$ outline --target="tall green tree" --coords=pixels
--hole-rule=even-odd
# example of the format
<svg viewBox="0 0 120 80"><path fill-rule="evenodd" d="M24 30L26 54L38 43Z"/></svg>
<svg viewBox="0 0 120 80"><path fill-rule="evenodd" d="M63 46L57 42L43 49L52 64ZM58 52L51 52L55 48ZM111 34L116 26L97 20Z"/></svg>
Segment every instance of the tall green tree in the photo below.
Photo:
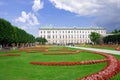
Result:
<svg viewBox="0 0 120 80"><path fill-rule="evenodd" d="M91 41L95 44L99 44L100 42L101 35L100 34L95 32L91 32L90 37Z"/></svg>
<svg viewBox="0 0 120 80"><path fill-rule="evenodd" d="M120 44L120 34L115 34L113 35L109 35L103 38L104 43L109 44Z"/></svg>
<svg viewBox="0 0 120 80"><path fill-rule="evenodd" d="M35 37L33 35L29 34L25 31L15 26L11 25L11 23L6 20L0 18L0 44L4 45L2 46L7 45L12 45L12 44L16 45L23 44L28 44L36 42L35 41Z"/></svg>
<svg viewBox="0 0 120 80"><path fill-rule="evenodd" d="M11 24L11 23L3 19L0 19L0 43L3 45L8 45L10 42L11 44L14 39L14 32L13 34L14 30Z"/></svg>
<svg viewBox="0 0 120 80"><path fill-rule="evenodd" d="M37 37L36 40L36 42L39 42L39 44L44 44L48 41L46 39L41 37Z"/></svg>
<svg viewBox="0 0 120 80"><path fill-rule="evenodd" d="M116 34L120 34L120 30L115 29L115 30L110 33Z"/></svg>

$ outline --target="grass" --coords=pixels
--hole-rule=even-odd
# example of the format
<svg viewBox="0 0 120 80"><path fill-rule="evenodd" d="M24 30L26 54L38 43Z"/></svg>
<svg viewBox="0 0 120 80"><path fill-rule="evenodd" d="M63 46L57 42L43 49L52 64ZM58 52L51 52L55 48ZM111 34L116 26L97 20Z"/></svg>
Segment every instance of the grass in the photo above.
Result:
<svg viewBox="0 0 120 80"><path fill-rule="evenodd" d="M80 54L70 55L56 55L58 56L50 55L44 55L40 52L41 53L30 53L20 52L17 50L9 52L0 52L0 54L11 53L13 52L17 54L21 54L21 56L19 57L15 56L13 57L0 57L0 80L76 80L77 78L81 78L85 76L99 71L105 67L106 65L106 63L102 63L89 65L85 65L69 66L46 66L34 65L28 64L32 61L40 61L44 62L49 61L47 62L60 61L82 61L91 60L104 59L104 57L99 55L93 54L91 54L87 52L81 52ZM115 77L111 80L116 80L118 79L120 75L118 74L117 78ZM50 48L50 50L57 49L60 47L53 47L55 48ZM69 50L77 50L75 49L69 48ZM118 57L120 60L120 57L119 56L115 56ZM61 48L63 48L62 46Z"/></svg>

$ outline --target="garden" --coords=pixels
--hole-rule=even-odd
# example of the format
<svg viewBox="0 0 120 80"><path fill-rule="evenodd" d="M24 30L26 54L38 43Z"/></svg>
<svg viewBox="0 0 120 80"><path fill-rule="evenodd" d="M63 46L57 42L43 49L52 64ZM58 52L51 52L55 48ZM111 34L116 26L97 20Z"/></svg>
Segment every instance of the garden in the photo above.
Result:
<svg viewBox="0 0 120 80"><path fill-rule="evenodd" d="M3 80L90 80L88 79L95 80L104 80L108 79L113 80L118 80L120 79L120 75L119 70L120 72L119 66L120 68L120 61L119 63L120 57L117 55L112 55L96 52L87 51L74 49L75 48L71 48L52 46L39 46L35 47L21 48L19 50L15 50L4 52L0 52L0 79Z"/></svg>

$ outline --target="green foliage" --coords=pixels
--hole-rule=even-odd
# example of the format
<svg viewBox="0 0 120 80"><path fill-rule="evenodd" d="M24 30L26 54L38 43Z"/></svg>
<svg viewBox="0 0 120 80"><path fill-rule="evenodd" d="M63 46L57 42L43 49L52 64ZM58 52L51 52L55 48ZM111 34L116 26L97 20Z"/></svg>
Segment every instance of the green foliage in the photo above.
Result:
<svg viewBox="0 0 120 80"><path fill-rule="evenodd" d="M23 30L11 25L11 23L5 20L0 18L0 44L5 45L6 44L19 43L31 43L35 42L35 37L33 35L29 34Z"/></svg>
<svg viewBox="0 0 120 80"><path fill-rule="evenodd" d="M120 30L115 29L115 30L110 33L116 34L120 34Z"/></svg>
<svg viewBox="0 0 120 80"><path fill-rule="evenodd" d="M115 35L110 35L103 38L104 43L109 44L120 44L120 34L113 34Z"/></svg>
<svg viewBox="0 0 120 80"><path fill-rule="evenodd" d="M37 37L36 40L38 42L41 44L44 44L48 41L46 39L41 37Z"/></svg>
<svg viewBox="0 0 120 80"><path fill-rule="evenodd" d="M13 36L13 31L14 31L12 27L11 28L12 25L7 21L3 19L0 19L0 43L5 43L3 44L11 43L12 42L14 37Z"/></svg>
<svg viewBox="0 0 120 80"><path fill-rule="evenodd" d="M100 39L101 35L100 34L95 32L91 32L90 37L91 41L95 43L95 44L99 44L100 43Z"/></svg>

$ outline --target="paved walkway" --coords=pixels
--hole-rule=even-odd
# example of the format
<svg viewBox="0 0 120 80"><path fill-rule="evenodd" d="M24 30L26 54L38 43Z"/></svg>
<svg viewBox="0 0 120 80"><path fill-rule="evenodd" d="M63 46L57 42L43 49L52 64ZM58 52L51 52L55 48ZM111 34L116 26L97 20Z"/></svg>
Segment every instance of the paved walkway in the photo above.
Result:
<svg viewBox="0 0 120 80"><path fill-rule="evenodd" d="M91 48L80 47L68 46L67 47L80 49L92 51L101 52L112 54L120 55L120 51L110 50L103 49Z"/></svg>

